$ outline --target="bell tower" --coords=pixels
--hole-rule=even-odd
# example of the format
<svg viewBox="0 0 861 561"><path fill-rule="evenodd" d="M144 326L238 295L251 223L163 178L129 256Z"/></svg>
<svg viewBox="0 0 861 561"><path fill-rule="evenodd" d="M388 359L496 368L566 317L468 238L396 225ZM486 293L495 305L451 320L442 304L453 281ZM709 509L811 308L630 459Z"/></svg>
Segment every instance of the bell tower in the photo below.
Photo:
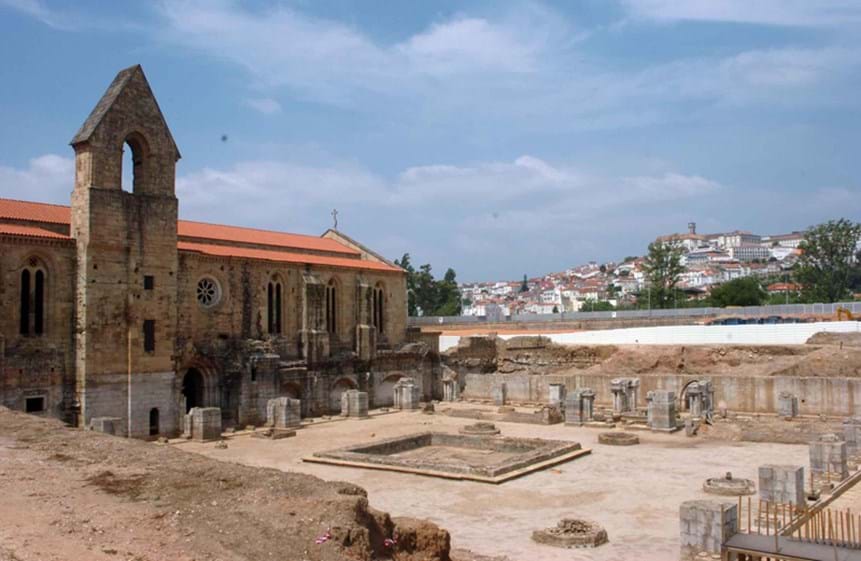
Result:
<svg viewBox="0 0 861 561"><path fill-rule="evenodd" d="M147 436L153 409L163 426L157 432L165 434L176 432L177 418L173 359L176 335L177 263L177 200L175 194L175 170L180 154L140 65L121 70L70 143L75 151L76 169L72 205L71 232L77 247L76 306L76 396L80 408L79 423L86 427L94 417L120 418L120 435ZM123 164L129 151L132 180L129 191L123 190Z"/></svg>

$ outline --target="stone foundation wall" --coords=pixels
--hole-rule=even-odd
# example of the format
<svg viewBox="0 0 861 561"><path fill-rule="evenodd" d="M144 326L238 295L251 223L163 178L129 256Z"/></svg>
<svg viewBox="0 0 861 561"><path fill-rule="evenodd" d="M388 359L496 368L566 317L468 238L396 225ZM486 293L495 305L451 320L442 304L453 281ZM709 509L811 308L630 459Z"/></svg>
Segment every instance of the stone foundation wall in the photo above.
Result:
<svg viewBox="0 0 861 561"><path fill-rule="evenodd" d="M149 430L150 413L153 408L158 408L159 435L174 436L180 432L178 405L178 397L175 392L176 376L174 372L156 373L132 374L132 409L131 436L138 438L150 437ZM98 417L115 417L121 420L116 431L116 436L128 436L128 377L124 374L98 376L98 381L90 380L85 390L87 406L83 414L81 426L89 426L91 419Z"/></svg>
<svg viewBox="0 0 861 561"><path fill-rule="evenodd" d="M798 400L799 415L818 415L849 416L861 414L861 379L851 378L826 378L783 376L776 377L687 375L640 375L640 395L655 389L673 390L678 397L686 384L693 380L705 379L713 382L716 404L724 402L729 410L764 413L777 413L780 392L788 392L803 397ZM493 399L492 391L495 384L505 381L508 399L513 402L546 402L550 383L565 383L569 392L578 387L590 387L596 392L596 403L605 406L613 405L610 385L613 375L574 375L482 374L465 374L464 398Z"/></svg>

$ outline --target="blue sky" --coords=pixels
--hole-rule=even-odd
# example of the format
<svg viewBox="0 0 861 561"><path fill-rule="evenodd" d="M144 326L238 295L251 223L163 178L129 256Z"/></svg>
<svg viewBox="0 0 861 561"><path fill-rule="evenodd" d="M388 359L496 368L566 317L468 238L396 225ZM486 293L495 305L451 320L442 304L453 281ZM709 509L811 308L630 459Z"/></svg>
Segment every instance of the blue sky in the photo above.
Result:
<svg viewBox="0 0 861 561"><path fill-rule="evenodd" d="M839 216L861 221L861 2L854 0L590 0L555 2L396 2L300 0L291 2L189 1L54 2L49 0L0 0L0 196L68 204L73 177L71 138L118 70L136 63L142 64L183 155L176 180L182 218L317 234L331 224L330 210L337 206L341 229L392 258L409 251L415 263L431 262L438 274L451 265L463 281L536 275L590 260L605 261L643 252L649 240L696 221L701 232L737 229L779 234Z"/></svg>

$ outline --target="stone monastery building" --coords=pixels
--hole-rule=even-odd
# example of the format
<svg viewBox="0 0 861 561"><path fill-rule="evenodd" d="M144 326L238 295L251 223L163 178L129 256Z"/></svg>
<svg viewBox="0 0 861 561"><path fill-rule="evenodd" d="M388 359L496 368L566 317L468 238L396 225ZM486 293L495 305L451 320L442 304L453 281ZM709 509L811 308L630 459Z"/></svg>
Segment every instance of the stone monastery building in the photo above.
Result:
<svg viewBox="0 0 861 561"><path fill-rule="evenodd" d="M339 412L341 392L353 388L368 391L372 407L392 403L392 385L405 374L415 377L425 395L433 394L432 373L439 370L439 357L424 344L407 342L405 272L344 234L331 229L319 237L179 220L174 171L181 155L140 66L121 70L71 142L77 160L70 207L0 198L0 403L14 409L55 416L77 426L87 426L94 417L122 418L122 434L145 438L179 433L182 416L193 406L221 407L223 425L247 425L265 421L267 400L282 396L301 398L303 416ZM131 193L122 189L123 154L131 150L134 178Z"/></svg>

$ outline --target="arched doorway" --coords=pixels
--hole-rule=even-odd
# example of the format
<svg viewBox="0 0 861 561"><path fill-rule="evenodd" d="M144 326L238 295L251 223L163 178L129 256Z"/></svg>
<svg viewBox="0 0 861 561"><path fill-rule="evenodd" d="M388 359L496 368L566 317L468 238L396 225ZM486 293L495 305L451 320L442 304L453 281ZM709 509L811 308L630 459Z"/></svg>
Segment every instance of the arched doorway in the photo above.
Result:
<svg viewBox="0 0 861 561"><path fill-rule="evenodd" d="M281 384L281 396L296 399L301 399L302 395L301 385L291 382Z"/></svg>
<svg viewBox="0 0 861 561"><path fill-rule="evenodd" d="M158 408L151 408L149 415L149 436L158 436L160 433L159 416L159 412Z"/></svg>
<svg viewBox="0 0 861 561"><path fill-rule="evenodd" d="M404 376L401 374L391 374L386 377L379 385L374 393L374 398L373 402L375 406L388 407L394 405L394 394L393 392L395 384Z"/></svg>
<svg viewBox="0 0 861 561"><path fill-rule="evenodd" d="M346 378L342 378L335 383L332 387L330 394L329 408L331 413L336 414L341 412L341 395L347 390L352 389L356 389L355 383L351 380Z"/></svg>
<svg viewBox="0 0 861 561"><path fill-rule="evenodd" d="M182 393L185 398L186 404L186 414L194 407L204 407L204 382L203 375L195 368L189 368L183 379Z"/></svg>

